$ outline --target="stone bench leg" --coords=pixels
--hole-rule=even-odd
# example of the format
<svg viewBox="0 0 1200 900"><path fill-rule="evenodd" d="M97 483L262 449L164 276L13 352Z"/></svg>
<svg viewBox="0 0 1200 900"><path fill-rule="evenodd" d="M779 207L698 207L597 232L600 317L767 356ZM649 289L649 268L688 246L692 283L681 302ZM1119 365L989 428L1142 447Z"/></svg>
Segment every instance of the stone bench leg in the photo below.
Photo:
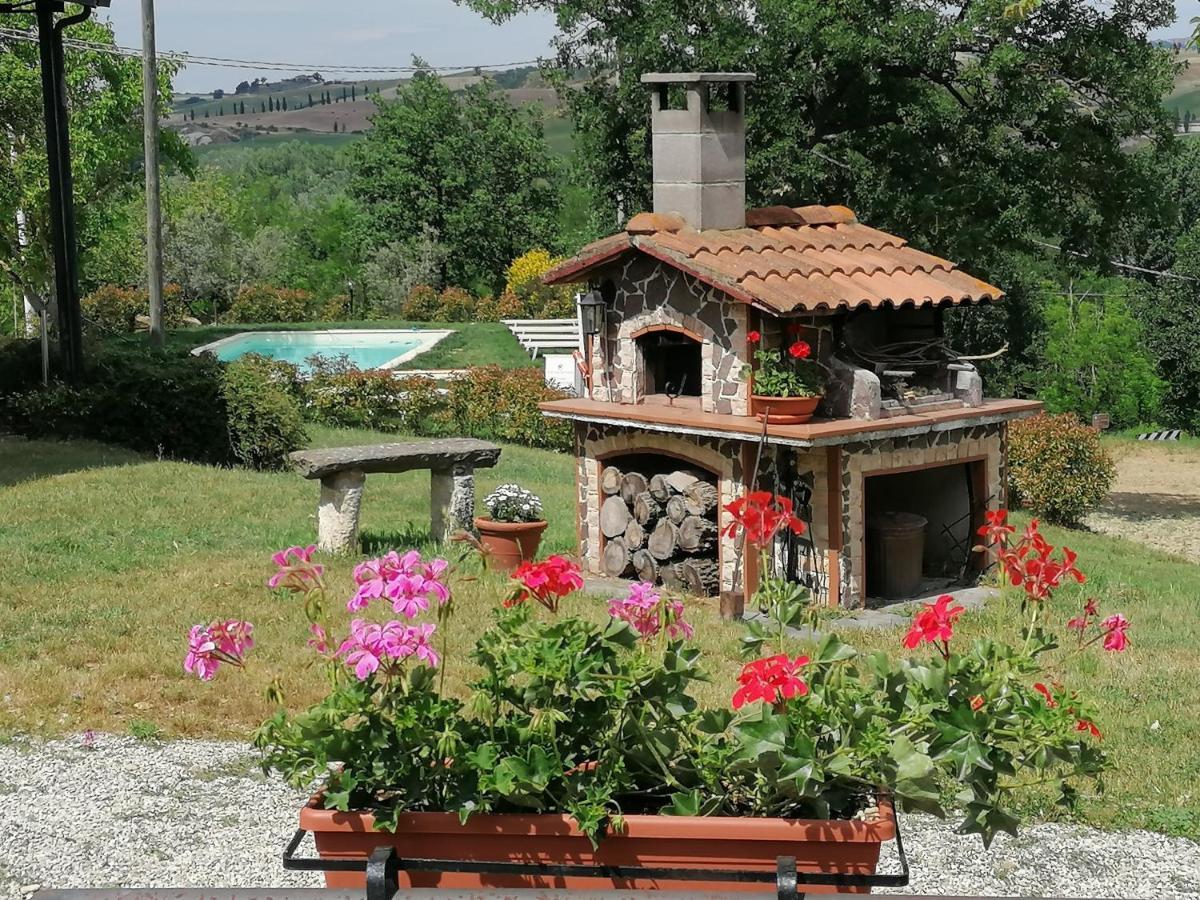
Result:
<svg viewBox="0 0 1200 900"><path fill-rule="evenodd" d="M475 499L473 465L459 464L451 468L431 471L431 532L433 540L441 542L448 540L458 529L471 530L473 526Z"/></svg>
<svg viewBox="0 0 1200 900"><path fill-rule="evenodd" d="M322 478L318 510L318 545L322 551L333 553L353 552L357 550L361 502L366 475L360 471L354 470L339 473Z"/></svg>

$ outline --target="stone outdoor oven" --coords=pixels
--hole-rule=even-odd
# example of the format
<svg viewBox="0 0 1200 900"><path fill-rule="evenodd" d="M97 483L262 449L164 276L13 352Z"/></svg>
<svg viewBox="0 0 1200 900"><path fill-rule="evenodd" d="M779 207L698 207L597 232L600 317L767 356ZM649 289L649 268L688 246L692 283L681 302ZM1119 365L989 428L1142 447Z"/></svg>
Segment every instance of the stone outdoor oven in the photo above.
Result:
<svg viewBox="0 0 1200 900"><path fill-rule="evenodd" d="M896 517L925 522L920 573L929 589L967 580L974 574L973 535L987 509L1004 505L1007 421L1038 412L1039 403L985 398L976 367L945 344L941 315L948 306L999 301L1002 292L894 236L866 226L845 206L745 208L744 90L754 76L735 72L644 75L652 97L654 211L633 216L624 231L590 245L546 275L548 283L584 282L601 319L585 338L585 396L542 404L543 413L574 422L578 460L579 550L589 570L651 578L721 596L723 612L735 615L757 582L756 561L721 531L727 523L723 506L750 488L791 496L809 526L806 535L781 540L776 565L829 603L856 608L887 589L876 523ZM751 331L761 332L763 346L779 346L799 333L813 347L826 381L818 416L805 425L775 425L751 415Z"/></svg>

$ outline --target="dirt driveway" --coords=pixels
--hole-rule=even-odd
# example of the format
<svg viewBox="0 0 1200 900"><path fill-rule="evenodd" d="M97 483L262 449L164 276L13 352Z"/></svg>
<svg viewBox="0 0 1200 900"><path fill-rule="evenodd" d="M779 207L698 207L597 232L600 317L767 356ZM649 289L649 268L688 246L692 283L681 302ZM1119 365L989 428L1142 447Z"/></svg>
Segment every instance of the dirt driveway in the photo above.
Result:
<svg viewBox="0 0 1200 900"><path fill-rule="evenodd" d="M1200 564L1200 448L1193 443L1179 444L1122 442L1108 445L1117 463L1117 477L1113 493L1101 508L1086 518L1086 524L1099 532L1117 534L1167 552L1184 556Z"/></svg>

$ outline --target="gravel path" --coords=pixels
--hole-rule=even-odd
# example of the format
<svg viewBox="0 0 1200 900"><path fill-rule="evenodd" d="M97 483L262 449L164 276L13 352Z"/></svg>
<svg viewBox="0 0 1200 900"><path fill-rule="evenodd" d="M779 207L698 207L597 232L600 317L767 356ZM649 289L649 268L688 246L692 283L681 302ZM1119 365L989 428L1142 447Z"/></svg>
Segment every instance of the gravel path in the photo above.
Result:
<svg viewBox="0 0 1200 900"><path fill-rule="evenodd" d="M206 741L140 742L131 738L100 735L91 750L78 738L49 742L17 740L0 748L0 899L18 900L38 887L150 887L319 885L319 876L284 873L278 860L283 844L294 829L302 796L258 772L253 754L244 744ZM907 893L1135 898L1200 897L1200 844L1147 832L1110 834L1080 827L1044 825L1029 829L1016 841L1002 836L988 853L977 839L954 836L948 825L926 816L907 816L902 824L915 875Z"/></svg>

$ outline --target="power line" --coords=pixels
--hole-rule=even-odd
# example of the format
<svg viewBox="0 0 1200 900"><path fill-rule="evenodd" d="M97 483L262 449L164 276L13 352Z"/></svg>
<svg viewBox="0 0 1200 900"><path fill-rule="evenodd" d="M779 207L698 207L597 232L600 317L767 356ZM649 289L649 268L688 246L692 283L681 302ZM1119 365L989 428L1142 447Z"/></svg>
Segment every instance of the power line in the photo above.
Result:
<svg viewBox="0 0 1200 900"><path fill-rule="evenodd" d="M1115 267L1165 278L1193 282L1200 282L1200 278L1183 275L1172 272L1156 270L1110 259L1108 262ZM1081 258L1087 258L1087 254L1057 246L1047 242L1031 239L1034 244Z"/></svg>
<svg viewBox="0 0 1200 900"><path fill-rule="evenodd" d="M454 65L422 65L392 66L303 64L197 55L179 51L166 51L158 54L159 58L190 65L236 68L266 71L305 72L327 72L345 74L409 74L425 71L449 72L479 70L501 70L539 64L542 60L536 59L501 63ZM128 58L140 58L142 54L139 48L128 47L64 37L64 45L70 48ZM0 28L0 38L36 43L38 39L33 32L10 28Z"/></svg>

